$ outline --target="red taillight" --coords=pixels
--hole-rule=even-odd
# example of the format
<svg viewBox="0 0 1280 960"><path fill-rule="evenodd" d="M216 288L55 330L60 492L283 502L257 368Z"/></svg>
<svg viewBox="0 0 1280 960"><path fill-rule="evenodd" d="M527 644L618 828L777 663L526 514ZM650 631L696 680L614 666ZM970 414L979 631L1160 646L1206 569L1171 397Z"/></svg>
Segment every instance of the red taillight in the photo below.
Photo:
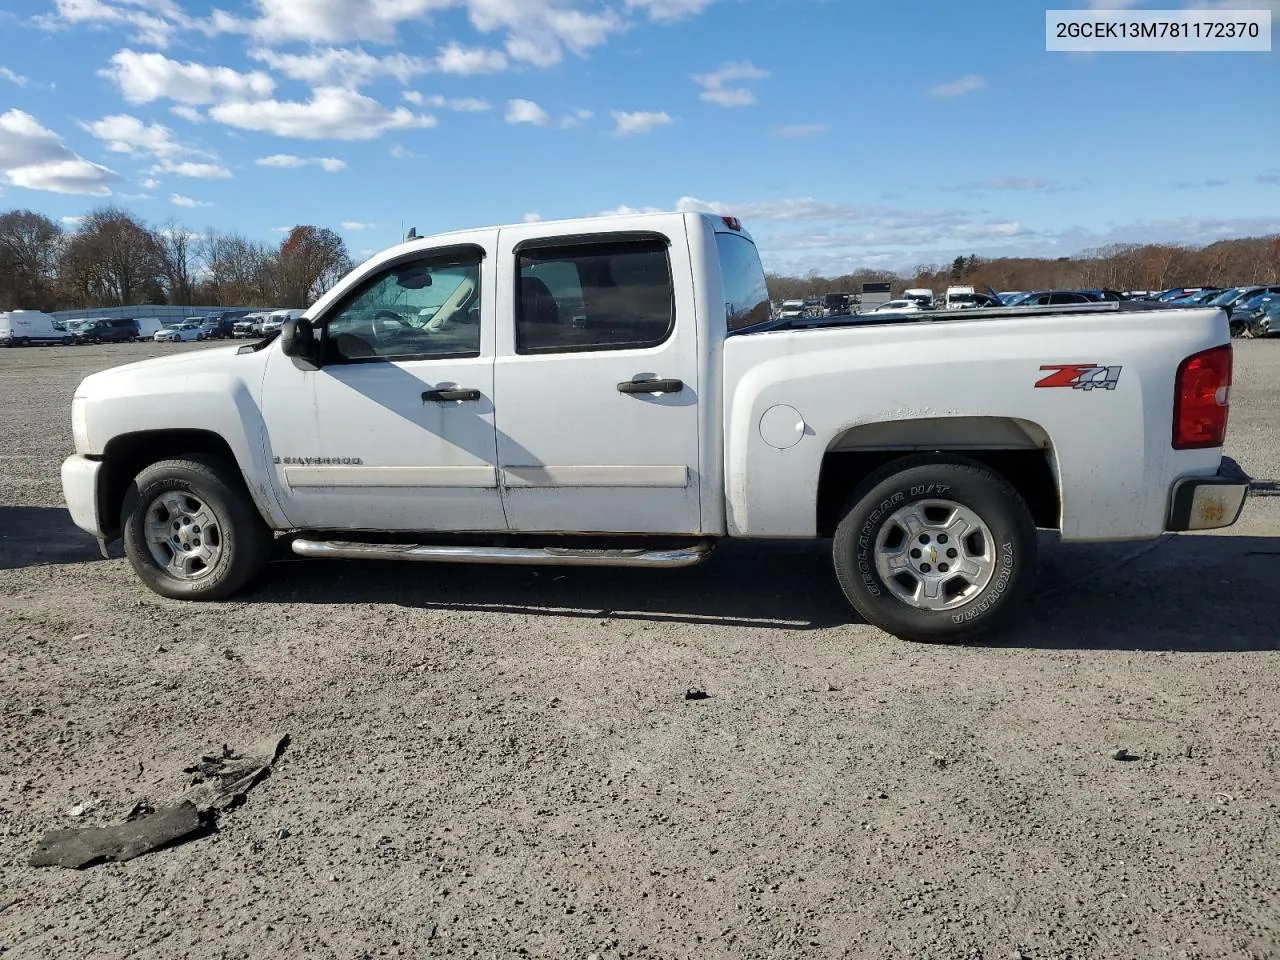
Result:
<svg viewBox="0 0 1280 960"><path fill-rule="evenodd" d="M1176 375L1172 445L1174 449L1196 449L1222 446L1225 437L1229 408L1229 397L1232 375L1232 349L1229 344L1190 356L1181 362Z"/></svg>

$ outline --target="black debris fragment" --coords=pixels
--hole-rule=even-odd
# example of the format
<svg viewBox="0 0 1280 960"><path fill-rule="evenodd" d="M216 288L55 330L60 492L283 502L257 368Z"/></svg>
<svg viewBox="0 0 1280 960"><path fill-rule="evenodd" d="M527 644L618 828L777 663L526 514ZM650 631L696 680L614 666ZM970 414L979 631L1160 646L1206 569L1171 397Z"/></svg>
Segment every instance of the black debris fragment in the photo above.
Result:
<svg viewBox="0 0 1280 960"><path fill-rule="evenodd" d="M29 860L32 867L57 866L79 869L105 860L126 861L184 838L201 829L200 815L191 803L182 803L116 826L47 831Z"/></svg>
<svg viewBox="0 0 1280 960"><path fill-rule="evenodd" d="M217 813L233 806L266 773L288 743L288 734L265 741L240 754L224 745L220 755L201 757L201 761L183 770L193 775L193 784L170 805L155 808L147 799L136 802L123 823L108 827L47 831L30 859L31 866L60 866L78 869L108 860L123 861L215 829Z"/></svg>
<svg viewBox="0 0 1280 960"><path fill-rule="evenodd" d="M1133 754L1125 748L1120 748L1113 753L1112 758L1117 761L1128 762L1139 760L1140 756Z"/></svg>
<svg viewBox="0 0 1280 960"><path fill-rule="evenodd" d="M685 691L684 699L687 701L696 701L709 699L711 695L700 689L694 688L690 688Z"/></svg>

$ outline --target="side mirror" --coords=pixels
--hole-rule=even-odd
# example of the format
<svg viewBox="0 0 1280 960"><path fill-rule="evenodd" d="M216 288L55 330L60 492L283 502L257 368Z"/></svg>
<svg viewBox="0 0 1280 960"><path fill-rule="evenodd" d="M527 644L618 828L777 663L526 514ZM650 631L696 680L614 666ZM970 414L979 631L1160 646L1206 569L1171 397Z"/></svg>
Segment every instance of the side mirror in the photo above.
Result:
<svg viewBox="0 0 1280 960"><path fill-rule="evenodd" d="M310 321L305 319L291 319L284 322L281 329L281 349L285 356L292 358L299 367L305 369L318 369L317 341Z"/></svg>

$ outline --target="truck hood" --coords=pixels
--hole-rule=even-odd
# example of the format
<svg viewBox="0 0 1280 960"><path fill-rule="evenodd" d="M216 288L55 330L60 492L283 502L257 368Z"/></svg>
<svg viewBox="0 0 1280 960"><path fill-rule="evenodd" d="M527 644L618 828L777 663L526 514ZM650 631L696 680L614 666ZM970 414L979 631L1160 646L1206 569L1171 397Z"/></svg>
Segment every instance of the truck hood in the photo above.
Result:
<svg viewBox="0 0 1280 960"><path fill-rule="evenodd" d="M174 356L149 359L119 366L87 376L76 389L75 397L91 397L95 395L119 393L121 387L157 380L171 380L175 375L184 377L201 374L228 372L236 368L238 362L243 363L249 357L237 358L240 345L196 351Z"/></svg>

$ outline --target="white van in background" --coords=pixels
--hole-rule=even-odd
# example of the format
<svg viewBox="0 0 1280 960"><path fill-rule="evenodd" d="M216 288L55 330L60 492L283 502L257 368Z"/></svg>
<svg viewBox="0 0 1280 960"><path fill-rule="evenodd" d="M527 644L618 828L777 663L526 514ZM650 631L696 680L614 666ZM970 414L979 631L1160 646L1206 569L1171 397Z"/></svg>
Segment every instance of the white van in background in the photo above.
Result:
<svg viewBox="0 0 1280 960"><path fill-rule="evenodd" d="M935 304L935 296L932 289L918 288L914 288L905 290L901 299L912 301L918 304L921 309L932 309Z"/></svg>
<svg viewBox="0 0 1280 960"><path fill-rule="evenodd" d="M138 328L138 341L152 341L155 334L163 327L163 322L160 318L154 317L137 317L136 321Z"/></svg>
<svg viewBox="0 0 1280 960"><path fill-rule="evenodd" d="M944 307L948 310L972 308L977 305L973 300L977 290L972 286L951 286L946 289Z"/></svg>
<svg viewBox="0 0 1280 960"><path fill-rule="evenodd" d="M73 334L63 326L62 330L56 326L53 316L40 311L18 310L9 312L0 312L0 346L10 347L52 343L71 344L74 340Z"/></svg>

